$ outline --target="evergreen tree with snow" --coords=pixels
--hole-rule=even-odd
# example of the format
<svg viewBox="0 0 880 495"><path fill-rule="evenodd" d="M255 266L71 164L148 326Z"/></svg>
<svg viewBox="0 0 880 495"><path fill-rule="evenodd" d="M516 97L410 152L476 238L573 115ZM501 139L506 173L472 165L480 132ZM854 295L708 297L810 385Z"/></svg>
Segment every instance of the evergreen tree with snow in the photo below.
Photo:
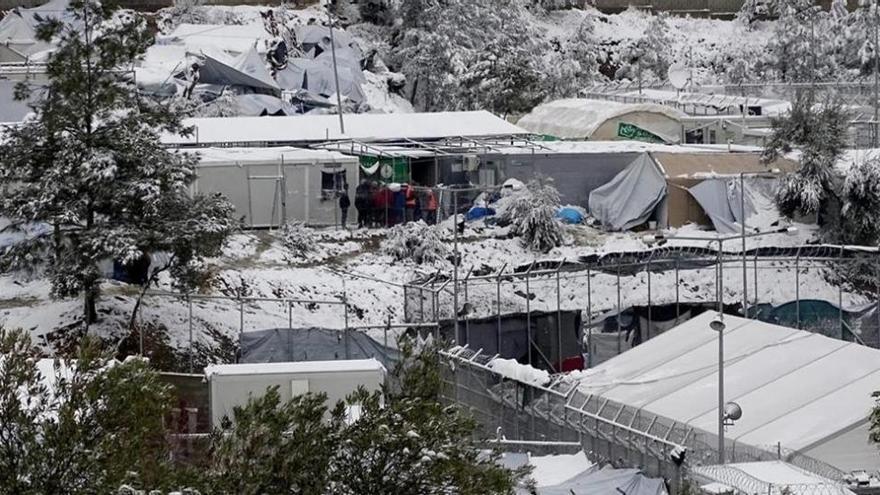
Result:
<svg viewBox="0 0 880 495"><path fill-rule="evenodd" d="M856 162L851 169L846 171L841 196L842 201L840 241L851 244L874 246L880 243L880 159L872 158Z"/></svg>
<svg viewBox="0 0 880 495"><path fill-rule="evenodd" d="M766 163L771 163L779 157L797 148L801 153L799 170L785 176L777 194L777 202L781 212L787 216L819 214L825 211L827 202L836 196L833 181L833 169L846 145L848 121L847 113L838 101L828 100L819 105L812 91L802 91L797 96L788 115L772 120L773 133L764 150L763 159Z"/></svg>
<svg viewBox="0 0 880 495"><path fill-rule="evenodd" d="M46 234L31 236L0 254L0 263L4 269L43 270L51 280L53 297L83 296L85 325L97 321L96 303L103 274L97 264L106 259L129 265L156 251L172 252L174 263L169 269L184 274L204 256L216 254L227 234L234 228L231 206L221 196L189 196L189 188L195 177L195 156L169 150L160 145L160 133L187 133L177 112L138 95L130 70L152 40L142 16L119 10L113 1L73 0L69 7L73 22L65 23L52 19L39 25L39 39L56 43L58 49L48 58L46 91L34 106L35 115L16 127L9 128L0 147L0 215L12 221L10 229L26 229L38 224L48 226ZM26 87L19 87L19 97L26 97Z"/></svg>
<svg viewBox="0 0 880 495"><path fill-rule="evenodd" d="M0 493L58 495L74 493L114 493L122 486L170 490L180 481L170 461L164 421L171 408L170 389L144 360L132 359L119 364L100 351L100 342L87 337L71 360L55 362L55 368L44 376L37 365L38 351L23 331L7 331L0 328L0 466Z"/></svg>
<svg viewBox="0 0 880 495"><path fill-rule="evenodd" d="M767 47L768 55L765 61L766 71L776 79L783 82L811 82L832 80L838 78L840 68L838 62L838 33L834 26L834 19L810 0L775 0L773 8L779 19L774 24L773 36Z"/></svg>

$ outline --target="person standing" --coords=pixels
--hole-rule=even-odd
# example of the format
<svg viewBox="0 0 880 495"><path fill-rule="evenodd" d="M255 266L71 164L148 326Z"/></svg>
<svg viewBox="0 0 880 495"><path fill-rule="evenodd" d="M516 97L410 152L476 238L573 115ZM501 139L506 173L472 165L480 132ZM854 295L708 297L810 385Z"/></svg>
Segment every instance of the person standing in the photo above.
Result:
<svg viewBox="0 0 880 495"><path fill-rule="evenodd" d="M403 188L405 195L405 212L406 210L405 221L408 222L412 222L415 220L416 198L416 192L412 184L403 184Z"/></svg>
<svg viewBox="0 0 880 495"><path fill-rule="evenodd" d="M436 224L437 218L437 212L438 206L436 198L433 189L428 188L425 195L425 199L421 207L425 210L426 222L430 225Z"/></svg>
<svg viewBox="0 0 880 495"><path fill-rule="evenodd" d="M370 195L370 188L365 178L357 187L355 193L355 206L358 216L358 228L363 228L369 225L369 214L371 198Z"/></svg>
<svg viewBox="0 0 880 495"><path fill-rule="evenodd" d="M341 224L343 228L346 228L347 218L349 209L351 205L351 202L349 197L347 191L343 189L339 197L339 206L341 213Z"/></svg>

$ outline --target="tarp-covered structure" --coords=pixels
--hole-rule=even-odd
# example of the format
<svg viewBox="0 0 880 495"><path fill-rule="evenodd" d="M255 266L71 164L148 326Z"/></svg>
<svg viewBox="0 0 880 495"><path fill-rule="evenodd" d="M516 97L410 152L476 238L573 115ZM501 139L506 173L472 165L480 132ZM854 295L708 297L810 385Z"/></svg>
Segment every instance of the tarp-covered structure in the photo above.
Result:
<svg viewBox="0 0 880 495"><path fill-rule="evenodd" d="M793 451L845 472L860 469L876 470L878 462L876 446L868 442L869 417L874 405L872 395L880 381L880 350L803 331L726 315L724 336L725 400L736 402L743 410L743 416L726 430L730 462L736 462L736 453L751 446L773 453L779 448L784 455ZM715 314L706 312L582 374L579 385L580 390L601 400L608 399L640 410L641 414L656 415L703 432L716 432L718 417L718 334L708 326Z"/></svg>
<svg viewBox="0 0 880 495"><path fill-rule="evenodd" d="M522 312L475 319L459 320L458 327L459 335L455 337L455 320L445 320L440 322L440 335L472 349L482 349L485 354L496 355L500 358L517 360L521 363L530 363L537 368L557 371L561 362L564 370L567 365L579 369L582 365L582 320L580 311L539 312L534 311L528 315ZM529 334L533 344L529 346Z"/></svg>
<svg viewBox="0 0 880 495"><path fill-rule="evenodd" d="M608 183L592 191L589 197L589 211L608 230L626 230L642 224L651 217L658 205L663 201L667 190L665 178L648 154L643 153Z"/></svg>
<svg viewBox="0 0 880 495"><path fill-rule="evenodd" d="M347 339L344 330L315 328L276 328L242 333L240 337L240 363L272 363L306 361L328 361L346 359L346 345L349 359L367 359L374 358L390 369L400 358L399 351L376 341L367 335L357 331L349 331Z"/></svg>
<svg viewBox="0 0 880 495"><path fill-rule="evenodd" d="M561 99L539 105L518 121L519 125L535 133L566 139L609 140L636 140L659 143L676 143L681 141L682 128L681 119L687 116L674 108L656 104L627 104L604 100L580 99Z"/></svg>
<svg viewBox="0 0 880 495"><path fill-rule="evenodd" d="M718 232L724 234L741 232L743 220L749 231L764 230L779 225L782 218L774 199L780 177L797 169L797 163L782 158L770 164L763 164L759 153L698 152L690 153L651 152L642 154L612 179L590 193L590 214L600 221L606 230L626 230L642 224L649 220L656 220L659 227L679 227L688 223L713 225Z"/></svg>

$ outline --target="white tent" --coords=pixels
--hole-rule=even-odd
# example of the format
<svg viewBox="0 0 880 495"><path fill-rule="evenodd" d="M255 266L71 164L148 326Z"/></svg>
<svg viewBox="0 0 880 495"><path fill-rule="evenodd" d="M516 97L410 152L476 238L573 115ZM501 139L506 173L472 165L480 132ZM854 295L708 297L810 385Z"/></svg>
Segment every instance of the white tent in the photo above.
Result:
<svg viewBox="0 0 880 495"><path fill-rule="evenodd" d="M727 439L737 444L744 444L775 451L777 446L802 453L842 470L875 469L880 463L876 446L868 443L868 417L874 404L871 394L880 388L880 350L797 330L726 315L725 346L725 400L737 402L743 409L743 417L727 429ZM584 392L634 407L707 432L717 430L718 334L708 327L714 314L707 312L586 372L579 386Z"/></svg>
<svg viewBox="0 0 880 495"><path fill-rule="evenodd" d="M617 139L623 137L618 134L618 125L623 122L646 130L668 144L680 141L681 121L686 115L673 108L655 104L626 104L603 100L581 99L562 99L541 104L519 120L517 124L535 133L550 135L566 139Z"/></svg>

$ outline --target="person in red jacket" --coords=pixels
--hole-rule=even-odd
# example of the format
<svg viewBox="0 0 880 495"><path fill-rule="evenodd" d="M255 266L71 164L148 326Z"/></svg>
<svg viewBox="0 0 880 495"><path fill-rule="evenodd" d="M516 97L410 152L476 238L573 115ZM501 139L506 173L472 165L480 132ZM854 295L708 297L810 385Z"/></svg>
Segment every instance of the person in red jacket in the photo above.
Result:
<svg viewBox="0 0 880 495"><path fill-rule="evenodd" d="M426 223L430 225L436 224L438 204L433 189L427 189L425 195L424 199L422 202L422 209L424 213Z"/></svg>
<svg viewBox="0 0 880 495"><path fill-rule="evenodd" d="M413 186L409 184L403 184L404 191L405 197L405 222L412 222L415 220L416 198L416 192Z"/></svg>

